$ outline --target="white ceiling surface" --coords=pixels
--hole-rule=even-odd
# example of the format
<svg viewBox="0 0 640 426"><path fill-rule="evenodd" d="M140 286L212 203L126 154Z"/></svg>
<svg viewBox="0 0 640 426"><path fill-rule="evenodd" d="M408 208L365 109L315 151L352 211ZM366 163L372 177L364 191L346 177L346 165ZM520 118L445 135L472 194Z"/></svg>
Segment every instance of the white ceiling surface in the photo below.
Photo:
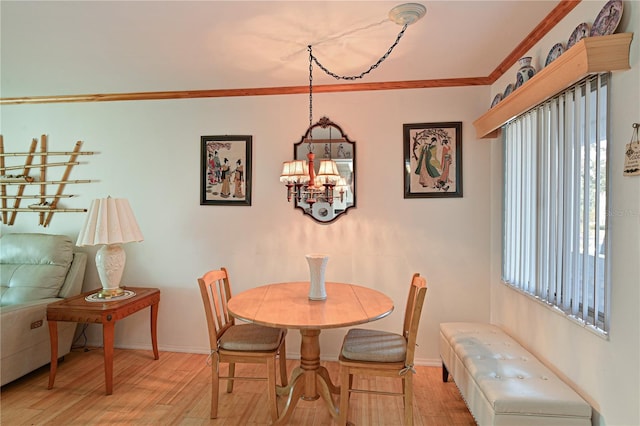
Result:
<svg viewBox="0 0 640 426"><path fill-rule="evenodd" d="M308 85L309 60L306 46L312 43L315 56L332 71L341 75L359 74L380 58L393 43L402 27L388 19L388 12L402 1L47 1L4 1L0 2L1 31L0 97L12 97L182 90L233 89ZM422 1L427 10L426 16L409 27L391 55L380 67L356 82L376 82L471 77L484 77L490 74L560 1ZM326 75L314 65L314 84L344 83Z"/></svg>

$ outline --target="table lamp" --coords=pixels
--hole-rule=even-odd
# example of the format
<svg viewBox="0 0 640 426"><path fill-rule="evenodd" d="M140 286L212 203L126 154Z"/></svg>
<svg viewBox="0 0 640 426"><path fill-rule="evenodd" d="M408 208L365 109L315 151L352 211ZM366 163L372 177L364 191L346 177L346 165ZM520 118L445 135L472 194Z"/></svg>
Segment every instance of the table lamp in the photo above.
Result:
<svg viewBox="0 0 640 426"><path fill-rule="evenodd" d="M143 237L127 199L121 199L109 197L93 200L83 227L78 237L76 246L87 246L104 245L97 251L95 259L99 277L103 288L98 294L98 298L112 298L123 294L124 290L119 287L125 265L126 255L122 245L124 243L143 241Z"/></svg>

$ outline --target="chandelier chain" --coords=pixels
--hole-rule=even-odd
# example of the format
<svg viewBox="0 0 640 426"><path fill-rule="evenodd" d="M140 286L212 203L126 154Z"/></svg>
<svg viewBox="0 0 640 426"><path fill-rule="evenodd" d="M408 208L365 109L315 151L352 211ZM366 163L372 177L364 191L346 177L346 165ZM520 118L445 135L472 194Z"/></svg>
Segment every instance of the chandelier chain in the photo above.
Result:
<svg viewBox="0 0 640 426"><path fill-rule="evenodd" d="M313 124L313 64L314 62L327 74L339 80L353 80L360 79L375 69L383 62L384 62L398 44L409 24L405 23L396 38L393 44L388 48L387 52L383 55L373 64L369 68L358 75L345 76L334 73L324 66L313 54L312 49L312 45L308 45L307 49L309 53L309 128L311 128ZM312 149L312 136L310 133L308 147L310 153Z"/></svg>
<svg viewBox="0 0 640 426"><path fill-rule="evenodd" d="M313 148L312 143L313 138L311 129L313 124L313 97L312 99L313 93L313 64L312 60L313 56L312 54L311 45L308 46L309 56L309 129L308 150L310 154Z"/></svg>
<svg viewBox="0 0 640 426"><path fill-rule="evenodd" d="M363 78L367 74L378 67L389 56L393 50L398 44L404 33L409 24L404 24L403 28L399 33L395 41L384 55L378 59L378 61L370 66L369 68L358 75L346 76L339 75L331 71L321 64L317 58L313 55L312 51L312 47L310 44L308 47L310 58L310 74L311 72L311 61L315 62L325 73L337 79L348 80L354 80ZM311 81L311 74L310 79Z"/></svg>

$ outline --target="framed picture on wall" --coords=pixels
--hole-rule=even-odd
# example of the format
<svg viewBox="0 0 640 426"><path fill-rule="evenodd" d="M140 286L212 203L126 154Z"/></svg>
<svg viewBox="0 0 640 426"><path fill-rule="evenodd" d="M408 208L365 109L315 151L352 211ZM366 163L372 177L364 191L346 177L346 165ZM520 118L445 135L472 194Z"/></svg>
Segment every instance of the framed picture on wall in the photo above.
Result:
<svg viewBox="0 0 640 426"><path fill-rule="evenodd" d="M462 197L462 122L441 122L435 123L403 124L404 179L404 198L428 198L451 197Z"/></svg>
<svg viewBox="0 0 640 426"><path fill-rule="evenodd" d="M201 143L200 205L234 205L251 206L252 136L247 135L241 136L226 136L201 136Z"/></svg>

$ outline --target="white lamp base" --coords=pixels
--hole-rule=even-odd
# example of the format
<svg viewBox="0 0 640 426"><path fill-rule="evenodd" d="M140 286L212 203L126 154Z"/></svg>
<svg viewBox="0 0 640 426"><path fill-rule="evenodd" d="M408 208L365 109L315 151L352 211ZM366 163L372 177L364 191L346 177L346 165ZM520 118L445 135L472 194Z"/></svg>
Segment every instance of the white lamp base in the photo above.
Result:
<svg viewBox="0 0 640 426"><path fill-rule="evenodd" d="M117 296L123 294L124 290L119 287L123 272L126 259L126 253L120 244L103 245L96 254L96 265L98 273L103 289L99 293L98 297L107 298Z"/></svg>

